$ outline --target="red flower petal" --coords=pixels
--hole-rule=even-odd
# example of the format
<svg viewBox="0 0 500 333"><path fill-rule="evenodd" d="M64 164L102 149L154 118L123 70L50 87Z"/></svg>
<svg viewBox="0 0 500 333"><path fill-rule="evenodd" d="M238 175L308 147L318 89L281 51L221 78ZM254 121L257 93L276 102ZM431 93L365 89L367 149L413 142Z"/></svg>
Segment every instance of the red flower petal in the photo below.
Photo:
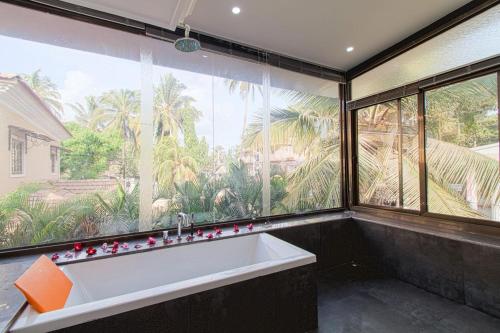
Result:
<svg viewBox="0 0 500 333"><path fill-rule="evenodd" d="M116 254L118 252L118 248L113 247L111 251L112 254Z"/></svg>
<svg viewBox="0 0 500 333"><path fill-rule="evenodd" d="M203 235L203 230L199 229L196 231L196 233L198 237L202 237Z"/></svg>
<svg viewBox="0 0 500 333"><path fill-rule="evenodd" d="M120 246L124 249L129 249L129 247L128 243L124 242L126 243L124 243Z"/></svg>
<svg viewBox="0 0 500 333"><path fill-rule="evenodd" d="M96 254L96 249L91 246L86 250L87 255L91 256L92 255Z"/></svg>
<svg viewBox="0 0 500 333"><path fill-rule="evenodd" d="M215 231L216 235L218 235L222 234L222 230L220 228L216 228Z"/></svg>
<svg viewBox="0 0 500 333"><path fill-rule="evenodd" d="M153 237L149 237L147 241L148 245L155 245L156 243L156 239Z"/></svg>
<svg viewBox="0 0 500 333"><path fill-rule="evenodd" d="M253 228L253 224L251 223L247 225L247 228L250 230L254 229Z"/></svg>
<svg viewBox="0 0 500 333"><path fill-rule="evenodd" d="M239 231L239 226L236 224L234 224L233 229L235 233L238 233Z"/></svg>
<svg viewBox="0 0 500 333"><path fill-rule="evenodd" d="M59 259L59 257L58 253L54 253L51 258L52 261L57 261L55 260Z"/></svg>
<svg viewBox="0 0 500 333"><path fill-rule="evenodd" d="M74 251L77 252L81 251L83 248L82 243L78 242L74 243Z"/></svg>
<svg viewBox="0 0 500 333"><path fill-rule="evenodd" d="M206 234L208 235L206 236L208 239L212 239L213 238L213 234L212 233L208 233L210 234Z"/></svg>

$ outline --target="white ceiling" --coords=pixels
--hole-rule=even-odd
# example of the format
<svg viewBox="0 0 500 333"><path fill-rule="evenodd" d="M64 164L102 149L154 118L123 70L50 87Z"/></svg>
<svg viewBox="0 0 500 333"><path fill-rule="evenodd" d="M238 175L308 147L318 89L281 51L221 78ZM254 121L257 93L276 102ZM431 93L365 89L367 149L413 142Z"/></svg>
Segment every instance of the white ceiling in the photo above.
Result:
<svg viewBox="0 0 500 333"><path fill-rule="evenodd" d="M190 14L197 0L145 0L141 1L135 0L64 0L62 1L82 6L128 18L173 30L174 30L179 22L183 21L186 16Z"/></svg>
<svg viewBox="0 0 500 333"><path fill-rule="evenodd" d="M66 0L69 2L109 12L171 29L186 16L185 21L195 30L326 66L347 70L463 5L470 0L270 0L149 0L145 1L127 0ZM230 12L233 6L238 6L242 9L240 15L234 15ZM349 46L354 46L354 51L350 54L344 50Z"/></svg>

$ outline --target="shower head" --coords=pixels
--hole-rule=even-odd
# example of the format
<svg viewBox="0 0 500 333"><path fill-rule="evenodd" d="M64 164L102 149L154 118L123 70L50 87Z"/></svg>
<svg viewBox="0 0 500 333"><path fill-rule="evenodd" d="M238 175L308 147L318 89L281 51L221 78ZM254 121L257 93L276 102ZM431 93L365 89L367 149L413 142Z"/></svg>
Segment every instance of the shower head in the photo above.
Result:
<svg viewBox="0 0 500 333"><path fill-rule="evenodd" d="M184 26L185 30L185 37L180 38L175 41L174 43L174 47L178 50L182 52L193 52L199 50L201 47L200 43L197 39L191 38L189 36L190 29L189 25L185 24Z"/></svg>

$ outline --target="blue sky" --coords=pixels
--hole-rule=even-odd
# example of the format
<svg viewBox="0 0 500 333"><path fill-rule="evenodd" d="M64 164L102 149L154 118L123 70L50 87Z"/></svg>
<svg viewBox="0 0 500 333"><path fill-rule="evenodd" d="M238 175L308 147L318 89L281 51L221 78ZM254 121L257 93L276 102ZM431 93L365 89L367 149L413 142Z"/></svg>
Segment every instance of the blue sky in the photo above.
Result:
<svg viewBox="0 0 500 333"><path fill-rule="evenodd" d="M140 63L134 61L93 53L14 38L4 36L0 36L1 49L9 52L1 52L0 59L0 72L17 74L34 72L39 69L55 83L60 91L64 105L64 111L63 121L69 121L74 119L74 114L69 104L82 103L87 95L99 95L106 91L114 89L133 89L140 90L141 74ZM198 136L204 136L211 147L213 140L216 146L220 145L228 149L235 146L239 143L243 126L244 102L237 93L230 94L223 78L214 76L215 134L212 139L212 76L164 67L154 66L153 73L153 79L156 84L162 74L171 73L187 87L185 94L195 98L195 107L202 112L202 116L196 127ZM249 123L262 104L262 98L257 94L255 100L249 102L248 119ZM283 107L287 103L283 98L273 95L273 105Z"/></svg>

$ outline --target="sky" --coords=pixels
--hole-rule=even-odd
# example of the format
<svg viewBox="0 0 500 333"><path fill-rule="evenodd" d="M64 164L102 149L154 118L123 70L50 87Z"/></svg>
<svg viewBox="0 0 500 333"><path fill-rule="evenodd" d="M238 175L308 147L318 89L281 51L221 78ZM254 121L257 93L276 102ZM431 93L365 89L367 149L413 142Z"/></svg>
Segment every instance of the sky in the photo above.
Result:
<svg viewBox="0 0 500 333"><path fill-rule="evenodd" d="M0 73L25 74L41 69L42 74L49 77L57 86L61 94L64 109L63 122L74 120L75 116L70 104L83 103L86 95L98 95L113 89L131 89L140 90L141 76L141 67L139 62L105 55L4 36L0 36ZM242 132L245 103L236 90L232 95L222 77L213 77L213 101L212 97L212 76L154 65L153 70L153 82L158 83L162 75L171 73L187 87L184 94L195 98L194 106L203 113L196 126L198 137L204 136L210 147L217 146L222 146L227 149L234 148L240 141ZM262 97L256 93L255 100L250 99L248 107L248 124L262 106ZM272 107L285 107L287 103L285 98L276 94L272 94ZM212 136L213 129L212 122L212 102L215 110L215 135Z"/></svg>

